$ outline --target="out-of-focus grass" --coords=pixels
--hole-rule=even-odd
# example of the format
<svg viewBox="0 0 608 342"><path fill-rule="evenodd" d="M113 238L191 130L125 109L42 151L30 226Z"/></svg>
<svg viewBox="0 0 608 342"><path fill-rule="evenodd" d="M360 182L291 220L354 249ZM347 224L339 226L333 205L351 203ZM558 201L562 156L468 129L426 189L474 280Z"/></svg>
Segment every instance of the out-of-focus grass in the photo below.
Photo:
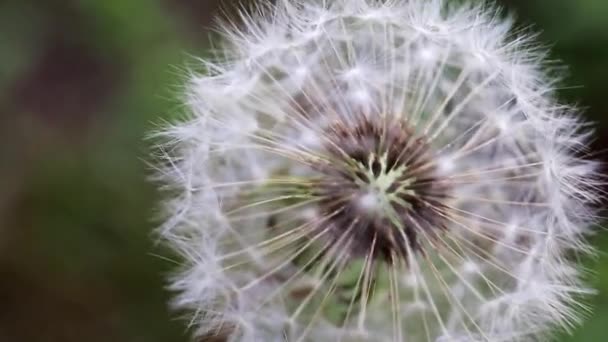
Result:
<svg viewBox="0 0 608 342"><path fill-rule="evenodd" d="M570 341L574 342L581 341L604 341L606 334L608 322L608 256L605 251L608 251L608 238L605 233L595 238L595 243L598 248L598 258L588 262L588 267L591 273L590 278L590 282L593 288L597 289L598 295L590 299L590 304L593 310L590 316L581 327L577 328L572 335L562 334L561 341Z"/></svg>
<svg viewBox="0 0 608 342"><path fill-rule="evenodd" d="M153 220L158 195L152 184L146 182L148 146L143 136L163 118L168 119L181 111L175 96L181 79L179 70L191 57L205 53L204 32L212 3L193 0L138 0L72 1L8 0L0 3L0 301L0 341L187 341L183 322L167 310L169 295L163 288L165 275L176 266L154 254L167 254L154 244ZM554 55L571 67L567 84L584 87L562 90L561 95L586 107L591 118L599 121L598 145L601 149L608 138L608 115L604 92L608 69L608 3L603 0L505 0L506 5L515 7L522 23L535 23L543 32L541 39L553 45ZM571 336L564 335L562 341L602 341L608 320L608 257L602 255L587 265L598 274L593 280L600 294L593 299L594 315ZM595 241L600 251L608 251L608 239L600 233Z"/></svg>
<svg viewBox="0 0 608 342"><path fill-rule="evenodd" d="M148 151L144 137L158 119L176 111L172 87L181 83L177 66L188 59L186 52L195 53L198 48L181 29L178 13L170 13L168 4L138 0L124 1L93 1L5 2L0 5L0 40L9 44L0 44L3 67L0 79L2 114L2 166L0 174L11 191L1 191L0 225L3 233L0 251L1 294L3 309L0 315L0 341L185 341L184 325L167 311L168 294L164 290L164 278L174 265L153 254L163 254L155 244L152 229L157 196L153 186L146 181L146 158Z"/></svg>

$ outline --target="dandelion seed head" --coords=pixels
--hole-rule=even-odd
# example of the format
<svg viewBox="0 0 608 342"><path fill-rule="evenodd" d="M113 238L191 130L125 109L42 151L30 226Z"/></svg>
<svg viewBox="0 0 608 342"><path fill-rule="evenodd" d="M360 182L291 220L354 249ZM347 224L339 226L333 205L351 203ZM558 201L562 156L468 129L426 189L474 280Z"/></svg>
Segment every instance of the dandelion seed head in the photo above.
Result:
<svg viewBox="0 0 608 342"><path fill-rule="evenodd" d="M220 334L230 341L534 341L554 327L572 329L587 308L579 301L591 292L581 281L576 261L570 255L592 251L584 239L595 219L603 181L596 163L585 158L590 132L574 108L557 103L553 93L558 81L545 71L544 52L537 48L532 37L512 28L514 22L489 5L455 4L442 0L310 0L280 0L275 4L241 13L241 27L225 26L223 43L215 59L203 60L204 74L192 74L185 100L191 115L161 132L158 176L169 195L165 207L168 219L161 228L162 237L185 259L182 269L171 280L171 288L179 293L173 304L192 313L190 323L201 337Z"/></svg>

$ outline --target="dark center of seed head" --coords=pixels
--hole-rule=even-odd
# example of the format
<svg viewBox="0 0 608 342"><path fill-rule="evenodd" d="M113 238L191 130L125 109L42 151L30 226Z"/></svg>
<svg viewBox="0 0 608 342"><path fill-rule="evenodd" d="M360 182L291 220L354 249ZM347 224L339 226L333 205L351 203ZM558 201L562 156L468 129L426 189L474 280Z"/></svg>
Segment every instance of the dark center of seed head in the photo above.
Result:
<svg viewBox="0 0 608 342"><path fill-rule="evenodd" d="M329 139L325 146L330 162L319 166L322 176L315 190L322 198L319 205L321 212L328 218L320 229L327 229L330 237L335 243L339 242L348 248L351 256L356 257L371 254L374 259L394 262L400 259L407 263L410 254L422 250L425 243L435 240L438 233L445 229L445 203L448 191L446 184L435 172L431 147L425 139L416 135L413 129L404 121L363 118L354 123L339 122L332 125L325 132Z"/></svg>

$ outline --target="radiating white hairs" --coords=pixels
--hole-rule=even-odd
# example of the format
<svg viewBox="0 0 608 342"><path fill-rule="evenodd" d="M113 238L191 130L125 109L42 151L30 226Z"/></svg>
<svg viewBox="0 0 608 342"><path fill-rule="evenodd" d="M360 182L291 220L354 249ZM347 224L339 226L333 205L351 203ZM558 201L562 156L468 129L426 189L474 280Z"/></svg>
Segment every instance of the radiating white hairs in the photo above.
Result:
<svg viewBox="0 0 608 342"><path fill-rule="evenodd" d="M584 239L595 219L595 207L601 196L596 162L585 159L589 131L573 109L556 102L553 93L558 80L546 73L545 51L538 49L530 35L512 29L512 22L491 6L433 0L338 0L312 1L278 0L276 5L260 6L252 12L243 12L240 29L225 25L223 45L213 60L201 60L205 73L191 75L186 101L192 115L163 129L158 176L168 194L162 236L183 258L183 269L171 279L171 288L179 293L173 304L192 313L191 322L199 336L221 335L228 341L529 341L544 335L552 326L573 327L587 308L580 300L592 291L581 284L573 255L592 251Z"/></svg>

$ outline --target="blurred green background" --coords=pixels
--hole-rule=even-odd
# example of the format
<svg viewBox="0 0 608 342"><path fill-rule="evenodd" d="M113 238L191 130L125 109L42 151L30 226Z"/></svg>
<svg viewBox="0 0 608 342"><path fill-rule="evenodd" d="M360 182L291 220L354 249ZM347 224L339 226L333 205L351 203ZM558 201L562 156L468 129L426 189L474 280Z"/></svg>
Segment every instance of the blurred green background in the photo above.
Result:
<svg viewBox="0 0 608 342"><path fill-rule="evenodd" d="M0 341L15 342L130 341L188 341L188 334L178 316L168 311L166 303L170 296L164 289L164 277L175 265L157 256L167 253L153 243L154 214L159 194L145 179L148 172L145 161L150 150L142 137L164 119L170 119L182 110L177 99L185 65L205 53L211 21L221 3L227 9L230 1L208 0L0 0ZM561 97L585 108L589 118L597 122L597 140L594 147L600 157L608 144L608 97L605 89L608 76L608 0L502 0L502 4L515 10L522 25L533 24L542 33L541 40L553 48L553 57L570 67ZM598 259L586 261L589 269L596 273L591 280L601 292L593 299L594 313L572 336L564 335L561 341L605 341L608 335L608 258L601 253ZM593 239L600 251L608 251L608 238L599 234Z"/></svg>

